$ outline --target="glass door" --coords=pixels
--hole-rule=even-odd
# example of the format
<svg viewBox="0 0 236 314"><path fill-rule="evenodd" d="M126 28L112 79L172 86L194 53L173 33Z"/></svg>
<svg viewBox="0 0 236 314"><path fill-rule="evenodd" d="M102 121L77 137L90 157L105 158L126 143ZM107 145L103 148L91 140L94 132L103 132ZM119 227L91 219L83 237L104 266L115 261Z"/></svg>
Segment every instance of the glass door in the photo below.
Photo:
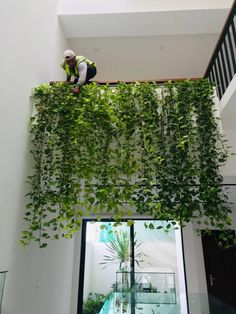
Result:
<svg viewBox="0 0 236 314"><path fill-rule="evenodd" d="M81 262L78 313L87 314L153 314L157 313L166 314L171 313L180 314L178 313L187 314L187 308L182 251L179 251L181 238L180 230L175 230L171 227L167 233L163 229L159 229L160 224L165 224L165 222L155 221L135 220L133 225L129 226L125 222L115 228L112 221L100 222L85 221L83 227L83 239Z"/></svg>

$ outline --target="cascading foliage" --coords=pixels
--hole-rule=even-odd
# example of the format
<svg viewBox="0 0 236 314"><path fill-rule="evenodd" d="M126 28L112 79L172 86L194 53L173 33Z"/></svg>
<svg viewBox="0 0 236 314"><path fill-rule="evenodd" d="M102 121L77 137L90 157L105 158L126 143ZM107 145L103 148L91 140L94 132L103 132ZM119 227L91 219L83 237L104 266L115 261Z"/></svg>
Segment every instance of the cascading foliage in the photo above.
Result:
<svg viewBox="0 0 236 314"><path fill-rule="evenodd" d="M79 95L71 94L71 85L60 83L53 85L41 85L35 89L34 97L37 114L31 118L32 153L34 160L33 175L29 176L30 188L28 195L30 199L25 216L27 228L23 233L21 244L26 245L32 240L39 241L41 247L47 246L47 238L57 239L61 236L69 238L79 230L83 216L96 217L99 221L104 214L112 218L118 223L125 217L130 217L134 212L160 220L171 220L167 227L177 223L183 226L189 222L204 223L207 230L211 227L223 230L231 225L230 213L226 194L222 188L222 177L219 172L219 167L225 163L228 155L224 140L218 129L218 122L214 112L213 89L207 80L169 82L160 87L153 83L140 83L126 84L121 82L114 88L107 86L100 86L95 83L83 86Z"/></svg>

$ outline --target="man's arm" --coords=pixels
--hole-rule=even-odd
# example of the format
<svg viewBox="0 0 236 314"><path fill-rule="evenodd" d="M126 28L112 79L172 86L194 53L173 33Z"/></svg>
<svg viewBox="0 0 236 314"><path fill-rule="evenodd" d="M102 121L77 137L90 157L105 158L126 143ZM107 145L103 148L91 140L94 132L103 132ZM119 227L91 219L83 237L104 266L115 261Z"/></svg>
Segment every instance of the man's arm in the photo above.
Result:
<svg viewBox="0 0 236 314"><path fill-rule="evenodd" d="M81 62L80 62L78 66L79 74L79 79L77 83L77 85L81 86L82 85L85 83L87 74L87 63L83 61Z"/></svg>

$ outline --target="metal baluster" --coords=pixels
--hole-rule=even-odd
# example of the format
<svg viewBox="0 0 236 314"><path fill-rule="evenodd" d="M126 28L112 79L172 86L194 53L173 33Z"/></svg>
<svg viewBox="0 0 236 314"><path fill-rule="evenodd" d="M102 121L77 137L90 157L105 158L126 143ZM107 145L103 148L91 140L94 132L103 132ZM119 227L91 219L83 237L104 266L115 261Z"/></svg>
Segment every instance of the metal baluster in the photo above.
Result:
<svg viewBox="0 0 236 314"><path fill-rule="evenodd" d="M225 54L227 65L228 72L229 76L229 80L231 81L233 77L233 74L230 62L229 54L228 50L228 46L227 43L229 34L227 32L225 39L224 43L223 43Z"/></svg>
<svg viewBox="0 0 236 314"><path fill-rule="evenodd" d="M236 62L234 53L232 41L231 37L230 28L229 30L228 37L230 52L232 62L233 66L233 72L235 75L236 71Z"/></svg>

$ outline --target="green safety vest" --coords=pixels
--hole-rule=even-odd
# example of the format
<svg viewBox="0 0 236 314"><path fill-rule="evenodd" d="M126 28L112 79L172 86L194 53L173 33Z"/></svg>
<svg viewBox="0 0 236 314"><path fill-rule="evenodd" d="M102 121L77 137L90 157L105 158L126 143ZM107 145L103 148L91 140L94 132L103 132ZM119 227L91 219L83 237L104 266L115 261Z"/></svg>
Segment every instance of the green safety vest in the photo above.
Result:
<svg viewBox="0 0 236 314"><path fill-rule="evenodd" d="M61 65L62 67L65 71L68 76L74 76L79 77L79 69L78 67L79 63L84 62L86 62L88 66L89 65L96 67L96 64L85 57L83 56L76 56L76 64L74 68L72 69L69 67L65 60L63 62Z"/></svg>

